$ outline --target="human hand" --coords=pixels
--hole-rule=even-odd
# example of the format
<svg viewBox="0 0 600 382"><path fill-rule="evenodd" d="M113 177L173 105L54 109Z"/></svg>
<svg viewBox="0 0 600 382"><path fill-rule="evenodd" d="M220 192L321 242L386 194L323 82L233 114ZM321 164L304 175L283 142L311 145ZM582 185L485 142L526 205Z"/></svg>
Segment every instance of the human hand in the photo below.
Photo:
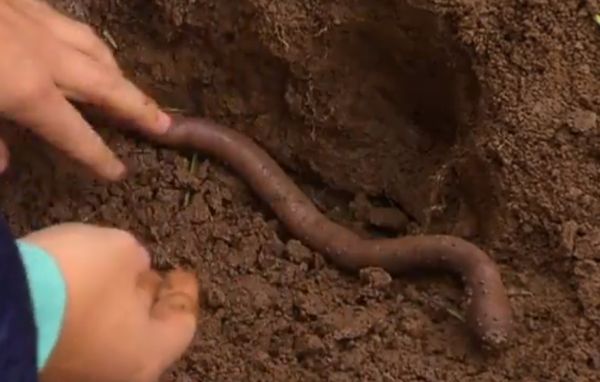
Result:
<svg viewBox="0 0 600 382"><path fill-rule="evenodd" d="M168 273L164 279L150 269L150 259L145 249L129 233L114 229L81 224L70 223L54 226L28 235L20 240L43 249L53 257L61 270L66 284L67 301L62 330L56 346L41 374L43 382L156 382L164 371L181 356L193 338L196 328L198 309L198 287L195 275L178 270Z"/></svg>
<svg viewBox="0 0 600 382"><path fill-rule="evenodd" d="M165 132L170 124L170 117L161 111L155 102L124 77L110 50L94 33L90 27L67 17L40 0L0 0L0 115L31 130L59 149L86 166L105 179L117 180L123 177L126 170L124 165L107 146L68 100L91 104L150 133L159 134ZM0 173L8 167L9 155L7 145L0 140Z"/></svg>

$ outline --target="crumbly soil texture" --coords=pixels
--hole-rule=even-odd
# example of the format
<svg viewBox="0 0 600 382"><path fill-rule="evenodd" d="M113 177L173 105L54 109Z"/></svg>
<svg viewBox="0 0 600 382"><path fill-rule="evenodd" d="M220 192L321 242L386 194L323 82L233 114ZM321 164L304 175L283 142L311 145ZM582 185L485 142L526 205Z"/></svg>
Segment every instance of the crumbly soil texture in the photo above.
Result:
<svg viewBox="0 0 600 382"><path fill-rule="evenodd" d="M251 136L289 172L324 213L362 234L383 236L444 232L476 241L499 264L514 310L516 329L510 347L496 354L484 353L472 342L464 322L464 300L460 280L448 274L415 273L393 279L381 269L364 269L358 274L344 273L296 240L235 173L215 157L155 147L100 120L95 124L115 151L131 165L130 178L118 184L101 184L63 166L61 156L36 144L30 136L17 136L10 173L3 178L2 208L19 234L62 221L86 221L131 230L151 248L156 265L162 269L181 264L196 271L202 284L202 312L198 334L187 354L165 375L165 382L215 381L593 381L600 375L600 89L600 28L592 16L600 11L598 1L492 0L251 0L229 1L205 0L56 0L52 3L72 16L91 24L114 50L126 73L164 106L182 113L211 118Z"/></svg>

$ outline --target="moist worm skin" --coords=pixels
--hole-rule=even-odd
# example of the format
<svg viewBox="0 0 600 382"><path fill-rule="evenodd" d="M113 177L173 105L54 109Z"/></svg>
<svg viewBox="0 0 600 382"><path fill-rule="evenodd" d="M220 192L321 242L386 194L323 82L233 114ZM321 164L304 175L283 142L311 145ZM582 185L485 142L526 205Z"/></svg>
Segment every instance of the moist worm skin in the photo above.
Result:
<svg viewBox="0 0 600 382"><path fill-rule="evenodd" d="M165 135L150 135L150 139L159 143L177 148L190 148L207 153L225 162L238 172L258 195L269 205L291 233L307 245L327 256L332 263L346 270L355 271L365 267L379 267L394 275L413 269L443 269L459 274L466 288L467 300L467 322L476 337L486 345L496 348L507 342L512 330L512 313L509 301L496 264L478 247L458 237L443 235L422 235L383 239L363 239L350 230L327 219L273 159L250 138L234 130L204 119L173 116L173 125Z"/></svg>

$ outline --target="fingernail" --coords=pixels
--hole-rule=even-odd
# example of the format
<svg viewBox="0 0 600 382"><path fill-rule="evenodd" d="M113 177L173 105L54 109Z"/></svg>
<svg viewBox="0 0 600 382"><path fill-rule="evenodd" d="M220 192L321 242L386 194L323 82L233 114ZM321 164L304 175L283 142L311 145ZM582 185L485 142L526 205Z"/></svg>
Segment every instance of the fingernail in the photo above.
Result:
<svg viewBox="0 0 600 382"><path fill-rule="evenodd" d="M157 122L157 127L160 133L165 133L169 128L172 122L172 120L170 116L164 112L159 110Z"/></svg>

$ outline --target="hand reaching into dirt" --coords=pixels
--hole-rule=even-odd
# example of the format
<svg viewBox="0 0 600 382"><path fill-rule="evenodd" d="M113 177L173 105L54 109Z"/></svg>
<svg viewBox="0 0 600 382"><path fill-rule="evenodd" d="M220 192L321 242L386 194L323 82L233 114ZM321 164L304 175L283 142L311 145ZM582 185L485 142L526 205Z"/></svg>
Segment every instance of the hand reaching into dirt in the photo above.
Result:
<svg viewBox="0 0 600 382"><path fill-rule="evenodd" d="M90 168L105 179L114 180L120 179L125 173L125 167L68 100L92 104L149 132L158 133L166 131L170 123L169 117L149 98L123 76L110 50L94 33L89 27L63 15L40 0L0 0L0 115L30 129L67 154ZM0 173L8 166L8 148L0 139Z"/></svg>
<svg viewBox="0 0 600 382"><path fill-rule="evenodd" d="M161 373L180 357L191 341L196 329L198 297L198 285L194 275L181 271L172 271L163 278L150 269L149 257L145 249L129 234L119 230L81 224L65 224L54 226L31 234L21 239L22 245L32 245L43 250L54 259L63 277L66 293L66 302L60 335L42 373L42 381L47 382L63 381L76 382L92 381L105 382L157 382ZM40 258L30 259L34 266L41 263ZM50 295L44 299L46 304L56 298ZM44 271L45 278L53 272Z"/></svg>

